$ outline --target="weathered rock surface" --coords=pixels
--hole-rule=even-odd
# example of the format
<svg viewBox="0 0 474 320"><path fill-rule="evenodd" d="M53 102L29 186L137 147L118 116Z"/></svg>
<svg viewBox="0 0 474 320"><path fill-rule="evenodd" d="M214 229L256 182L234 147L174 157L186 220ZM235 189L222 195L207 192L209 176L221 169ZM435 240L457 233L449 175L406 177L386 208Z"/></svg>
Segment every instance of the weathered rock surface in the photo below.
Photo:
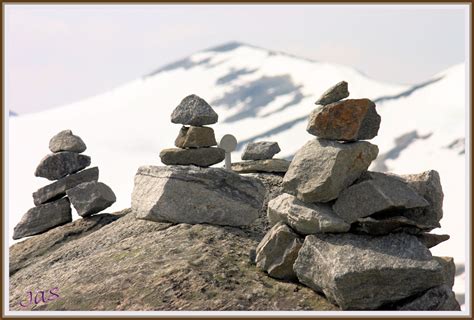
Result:
<svg viewBox="0 0 474 320"><path fill-rule="evenodd" d="M375 213L387 212L418 207L425 207L430 204L412 188L402 181L392 176L380 173L370 173L370 179L357 183L342 191L334 204L333 208L337 215L349 223L355 222L359 218L367 217Z"/></svg>
<svg viewBox="0 0 474 320"><path fill-rule="evenodd" d="M320 98L315 102L315 104L320 105L326 105L343 99L349 96L348 85L349 84L345 81L341 81L324 92Z"/></svg>
<svg viewBox="0 0 474 320"><path fill-rule="evenodd" d="M274 173L272 172L279 173L286 173L290 165L290 161L283 159L269 159L265 160L261 160L249 161L238 162L232 163L232 170L239 173L252 173L265 172Z"/></svg>
<svg viewBox="0 0 474 320"><path fill-rule="evenodd" d="M444 270L444 279L443 284L449 286L451 289L454 285L456 273L456 268L453 257L440 257L434 256L433 258L435 259L443 266Z"/></svg>
<svg viewBox="0 0 474 320"><path fill-rule="evenodd" d="M85 168L90 165L91 161L90 157L85 155L80 154L73 152L66 151L62 152L50 154L43 158L40 163L36 169L35 176L39 177L43 177L52 180L56 180L81 170Z"/></svg>
<svg viewBox="0 0 474 320"><path fill-rule="evenodd" d="M19 223L15 226L14 230L13 239L17 239L42 233L50 229L72 221L71 209L69 200L67 198L63 198L56 201L45 204L32 208L25 213Z"/></svg>
<svg viewBox="0 0 474 320"><path fill-rule="evenodd" d="M442 285L445 279L443 266L435 259L431 255L428 249L418 241L416 237L401 233L375 237L346 233L342 234L320 234L307 236L294 265L294 269L301 283L305 284L317 291L323 291L330 301L335 303L345 310L376 309L388 303L398 301L437 286Z"/></svg>
<svg viewBox="0 0 474 320"><path fill-rule="evenodd" d="M293 280L297 279L293 269L293 265L298 255L298 253L303 243L303 239L292 230L286 224L279 222L270 229L256 248L256 264L258 268L267 272L270 276L278 279Z"/></svg>
<svg viewBox="0 0 474 320"><path fill-rule="evenodd" d="M359 218L356 222L352 224L351 231L361 233L365 233L373 235L385 235L390 233L401 232L405 232L411 234L419 234L424 231L432 229L427 226L419 224L412 220L400 215L388 216L384 213L384 217L371 217Z"/></svg>
<svg viewBox="0 0 474 320"><path fill-rule="evenodd" d="M266 190L260 181L219 168L202 168L191 166L170 166L166 167L148 166L143 166L138 169L135 179L135 184L132 196L132 210L137 213L137 218L155 221L193 224L204 223L233 226L242 226L251 224L257 217L262 206Z"/></svg>
<svg viewBox="0 0 474 320"><path fill-rule="evenodd" d="M73 188L66 191L71 203L79 215L83 217L97 213L111 206L116 200L116 196L110 187L103 183L93 181L95 182L87 182L80 184Z"/></svg>
<svg viewBox="0 0 474 320"><path fill-rule="evenodd" d="M209 127L201 127L191 126L189 127L183 126L180 131L178 136L175 141L175 146L179 148L195 148L216 146L217 144L215 137L214 130Z"/></svg>
<svg viewBox="0 0 474 320"><path fill-rule="evenodd" d="M334 141L318 139L312 139L305 144L295 155L285 176L283 184L285 192L295 195L301 200L305 202L327 202L335 199L339 196L340 192L353 183L362 173L366 171L371 162L375 159L378 153L378 147L365 141L354 142L350 143L341 143Z"/></svg>
<svg viewBox="0 0 474 320"><path fill-rule="evenodd" d="M49 149L54 153L65 151L80 153L84 152L86 150L86 146L82 139L78 136L74 135L71 130L63 130L51 138L49 142Z"/></svg>
<svg viewBox="0 0 474 320"><path fill-rule="evenodd" d="M203 167L207 167L219 163L225 159L225 152L222 148L210 147L209 148L187 149L172 148L164 149L160 152L160 157L162 162L167 165L194 165Z"/></svg>
<svg viewBox="0 0 474 320"><path fill-rule="evenodd" d="M259 142L252 142L247 144L241 157L242 160L260 160L271 159L276 154L280 152L281 150L277 142L261 141Z"/></svg>
<svg viewBox="0 0 474 320"><path fill-rule="evenodd" d="M171 122L179 124L195 126L200 126L213 124L218 121L218 115L206 101L196 95L192 94L184 98L177 107L173 110L171 117Z"/></svg>
<svg viewBox="0 0 474 320"><path fill-rule="evenodd" d="M304 235L319 233L346 232L350 229L350 225L335 214L332 210L330 205L321 203L304 203L292 195L284 193L268 202L268 219L270 224L273 225L279 222L283 222L287 224L298 233Z"/></svg>
<svg viewBox="0 0 474 320"><path fill-rule="evenodd" d="M446 234L441 235L428 233L422 233L417 236L419 241L423 243L427 248L431 248L441 243L450 239L450 236Z"/></svg>
<svg viewBox="0 0 474 320"><path fill-rule="evenodd" d="M33 195L34 204L37 206L43 203L54 200L60 198L66 194L66 190L70 189L84 182L97 181L99 176L99 171L97 167L93 167L70 175L59 180L53 183L43 187L34 192Z"/></svg>
<svg viewBox="0 0 474 320"><path fill-rule="evenodd" d="M307 127L307 131L311 134L323 139L349 141L364 140L371 139L377 136L380 125L381 118L376 111L375 105L370 99L349 99L316 108L310 115Z"/></svg>
<svg viewBox="0 0 474 320"><path fill-rule="evenodd" d="M423 294L411 299L408 301L400 305L395 309L402 311L461 311L460 306L456 299L453 291L446 285L442 285L430 289L423 293Z"/></svg>

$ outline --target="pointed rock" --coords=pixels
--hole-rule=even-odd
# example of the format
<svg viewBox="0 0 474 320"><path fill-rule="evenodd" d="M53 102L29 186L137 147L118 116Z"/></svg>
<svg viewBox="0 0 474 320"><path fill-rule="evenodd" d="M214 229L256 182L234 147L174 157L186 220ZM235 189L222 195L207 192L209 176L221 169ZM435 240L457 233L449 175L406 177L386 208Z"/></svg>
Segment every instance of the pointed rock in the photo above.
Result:
<svg viewBox="0 0 474 320"><path fill-rule="evenodd" d="M185 149L176 148L172 148L164 149L160 152L160 157L162 162L167 165L194 165L202 167L208 167L215 164L219 163L225 159L225 152L223 149L215 147L211 147L207 148Z"/></svg>
<svg viewBox="0 0 474 320"><path fill-rule="evenodd" d="M90 165L91 161L90 157L88 156L76 153L74 152L65 151L61 152L50 154L43 158L37 168L36 167L35 176L39 177L43 177L52 180L56 180L81 170L85 168Z"/></svg>
<svg viewBox="0 0 474 320"><path fill-rule="evenodd" d="M269 159L273 158L273 156L281 151L279 146L277 142L259 141L261 142L252 142L246 145L246 147L241 157L242 160L262 160Z"/></svg>
<svg viewBox="0 0 474 320"><path fill-rule="evenodd" d="M171 117L171 122L184 125L200 126L213 124L218 121L218 115L206 101L196 95L192 94L184 98L178 106L173 110Z"/></svg>
<svg viewBox="0 0 474 320"><path fill-rule="evenodd" d="M419 241L423 243L427 248L431 248L437 245L450 239L450 236L446 234L438 235L440 234L422 233L417 236Z"/></svg>
<svg viewBox="0 0 474 320"><path fill-rule="evenodd" d="M207 127L199 127L193 126L187 127L183 126L180 131L178 136L175 141L175 146L179 148L198 148L216 146L217 144L214 133L214 129Z"/></svg>
<svg viewBox="0 0 474 320"><path fill-rule="evenodd" d="M71 203L74 207L80 216L85 217L99 212L111 206L116 200L116 196L110 187L103 183L93 181L95 182L87 182L80 184L73 188L66 191Z"/></svg>
<svg viewBox="0 0 474 320"><path fill-rule="evenodd" d="M82 139L78 136L74 135L71 130L63 130L51 138L49 145L49 149L54 153L62 151L68 151L72 152L81 153L86 150L86 146Z"/></svg>
<svg viewBox="0 0 474 320"><path fill-rule="evenodd" d="M276 173L285 173L289 169L290 161L282 159L267 159L265 160L245 161L232 163L232 170L239 173L257 173L261 172Z"/></svg>
<svg viewBox="0 0 474 320"><path fill-rule="evenodd" d="M345 81L341 81L324 92L320 98L315 102L315 104L320 105L326 105L343 99L349 96L348 85L349 84Z"/></svg>

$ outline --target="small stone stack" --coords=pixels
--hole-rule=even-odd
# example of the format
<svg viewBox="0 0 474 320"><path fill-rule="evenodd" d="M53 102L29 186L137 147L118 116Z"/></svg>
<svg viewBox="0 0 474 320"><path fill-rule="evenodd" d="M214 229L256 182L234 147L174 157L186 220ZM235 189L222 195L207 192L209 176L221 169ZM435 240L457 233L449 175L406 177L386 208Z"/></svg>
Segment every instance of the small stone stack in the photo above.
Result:
<svg viewBox="0 0 474 320"><path fill-rule="evenodd" d="M160 154L161 161L167 165L194 165L202 167L208 167L218 163L225 159L225 152L222 148L213 147L217 145L213 129L205 126L217 123L218 119L218 115L206 101L195 95L189 95L182 100L180 104L176 107L171 116L171 122L183 125L175 141L176 148L163 149Z"/></svg>
<svg viewBox="0 0 474 320"><path fill-rule="evenodd" d="M254 142L247 144L247 145L241 157L242 160L247 160L247 161L232 163L232 170L239 173L259 173L263 172L272 173L285 173L288 169L290 162L284 159L273 159L273 156L281 151L277 142L261 141L263 142Z"/></svg>
<svg viewBox="0 0 474 320"><path fill-rule="evenodd" d="M433 257L428 249L450 238L446 235L435 235L427 232L440 226L439 222L442 217L443 194L438 173L432 170L418 174L401 176L366 171L379 152L377 146L362 140L376 137L380 124L380 118L375 109L375 104L368 99L346 99L349 95L346 82L341 82L327 91L317 102L318 106L310 115L307 131L318 138L307 142L296 154L283 180L284 193L268 202L267 218L272 227L257 247L255 261L258 267L274 278L298 281L323 294L332 302L344 310L461 310L452 290L455 270L453 259L449 257Z"/></svg>
<svg viewBox="0 0 474 320"><path fill-rule="evenodd" d="M90 157L82 154L86 149L86 145L80 137L73 134L71 130L64 130L52 137L49 143L49 148L52 153L42 159L35 172L35 176L57 181L41 188L33 193L34 207L28 211L14 229L13 240L42 233L56 227L72 221L71 203L81 217L86 217L99 212L113 204L116 200L114 193L107 185L98 181L99 171L97 167L86 169L91 163Z"/></svg>

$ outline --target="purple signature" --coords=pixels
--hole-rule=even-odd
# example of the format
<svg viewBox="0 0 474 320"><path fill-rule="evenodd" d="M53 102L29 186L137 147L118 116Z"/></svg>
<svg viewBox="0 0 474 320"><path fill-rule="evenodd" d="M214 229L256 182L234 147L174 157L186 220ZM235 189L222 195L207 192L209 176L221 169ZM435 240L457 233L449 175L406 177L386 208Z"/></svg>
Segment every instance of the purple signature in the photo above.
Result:
<svg viewBox="0 0 474 320"><path fill-rule="evenodd" d="M22 300L19 302L20 306L25 308L31 306L32 302L36 305L42 303L46 304L59 298L60 298L59 293L59 288L55 287L48 290L35 290L34 296L32 291L28 291L27 294L27 303Z"/></svg>

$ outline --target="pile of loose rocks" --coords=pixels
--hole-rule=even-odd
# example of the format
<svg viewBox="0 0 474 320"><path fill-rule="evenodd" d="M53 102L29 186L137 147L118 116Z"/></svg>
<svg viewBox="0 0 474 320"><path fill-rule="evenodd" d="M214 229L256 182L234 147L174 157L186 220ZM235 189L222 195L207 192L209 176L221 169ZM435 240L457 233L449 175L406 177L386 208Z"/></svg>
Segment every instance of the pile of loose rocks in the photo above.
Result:
<svg viewBox="0 0 474 320"><path fill-rule="evenodd" d="M56 227L72 221L71 203L81 217L86 217L99 212L112 205L116 200L115 193L106 185L98 181L99 172L98 168L94 167L84 170L91 162L90 157L82 154L86 149L86 145L80 137L73 134L71 130L64 130L52 137L49 143L49 148L52 153L42 159L36 169L35 176L47 178L49 180L58 180L53 183L45 186L33 193L34 207L26 212L19 223L15 226L13 240L42 233Z"/></svg>
<svg viewBox="0 0 474 320"><path fill-rule="evenodd" d="M242 160L247 160L247 161L232 163L232 170L239 173L258 173L262 172L275 173L285 173L288 169L290 161L283 159L273 159L273 156L281 151L277 142L262 141L260 142L252 142L247 145L241 157Z"/></svg>
<svg viewBox="0 0 474 320"><path fill-rule="evenodd" d="M450 237L428 233L440 226L439 222L442 217L443 194L438 173L433 170L417 174L400 176L392 174L366 171L379 152L377 146L363 140L376 137L380 124L380 117L377 113L373 102L368 99L346 99L349 95L346 82L341 82L323 94L316 104L320 104L310 115L307 131L317 137L305 144L296 154L283 180L284 193L269 201L267 215L271 228L257 247L255 261L258 267L274 278L296 280L322 294L343 310L460 310L452 289L454 281L455 267L452 257L433 257L429 249Z"/></svg>

